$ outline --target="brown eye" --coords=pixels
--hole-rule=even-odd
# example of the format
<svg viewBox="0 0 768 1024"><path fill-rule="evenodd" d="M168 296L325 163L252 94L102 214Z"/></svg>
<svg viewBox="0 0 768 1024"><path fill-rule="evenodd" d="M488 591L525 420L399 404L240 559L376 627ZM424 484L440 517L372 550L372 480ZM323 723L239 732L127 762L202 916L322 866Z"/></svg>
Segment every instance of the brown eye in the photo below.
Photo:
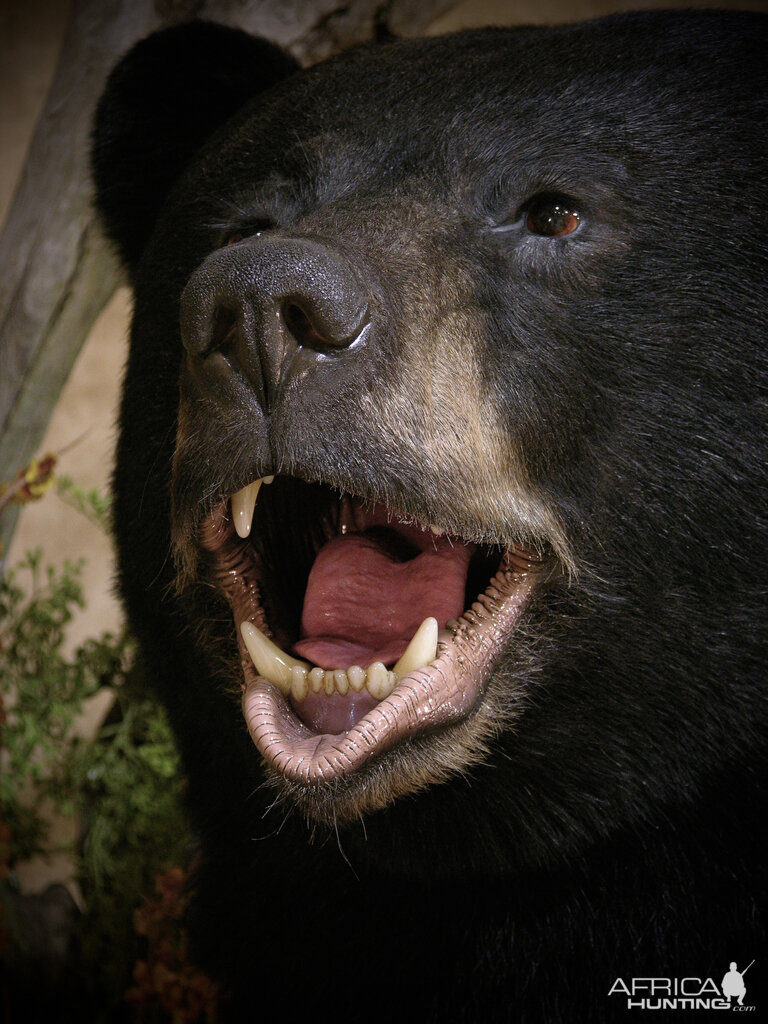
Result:
<svg viewBox="0 0 768 1024"><path fill-rule="evenodd" d="M533 234L548 237L561 237L572 234L580 226L581 220L580 216L571 203L563 198L539 197L529 205L526 215L526 228Z"/></svg>

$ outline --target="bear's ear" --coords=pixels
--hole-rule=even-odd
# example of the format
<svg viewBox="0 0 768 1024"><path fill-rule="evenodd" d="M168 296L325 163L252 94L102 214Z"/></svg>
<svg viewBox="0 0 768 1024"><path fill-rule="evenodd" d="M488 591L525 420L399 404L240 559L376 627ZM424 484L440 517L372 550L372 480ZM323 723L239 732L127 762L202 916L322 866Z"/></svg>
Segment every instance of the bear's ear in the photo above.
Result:
<svg viewBox="0 0 768 1024"><path fill-rule="evenodd" d="M112 72L96 111L92 140L92 163L97 205L106 228L129 270L133 271L145 247L165 197L190 159L208 137L249 99L300 68L297 60L276 45L242 31L200 20L156 32L135 45Z"/></svg>

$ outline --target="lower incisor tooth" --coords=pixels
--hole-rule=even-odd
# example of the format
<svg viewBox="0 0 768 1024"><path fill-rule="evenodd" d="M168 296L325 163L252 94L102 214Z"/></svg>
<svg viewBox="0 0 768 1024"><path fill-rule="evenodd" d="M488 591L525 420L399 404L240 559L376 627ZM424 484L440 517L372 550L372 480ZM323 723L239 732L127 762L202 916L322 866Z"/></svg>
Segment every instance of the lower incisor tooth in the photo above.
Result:
<svg viewBox="0 0 768 1024"><path fill-rule="evenodd" d="M323 689L324 677L324 670L318 667L311 668L309 675L309 683L313 692L318 693Z"/></svg>
<svg viewBox="0 0 768 1024"><path fill-rule="evenodd" d="M364 687L379 701L390 695L397 683L397 676L381 662L374 662L366 672L359 666L353 666L346 670L324 670L318 667L308 670L298 665L293 665L290 670L290 695L297 700L303 700L309 692L331 696L336 693L346 695L350 690L360 693Z"/></svg>
<svg viewBox="0 0 768 1024"><path fill-rule="evenodd" d="M298 666L292 666L291 671L291 697L297 700L302 700L306 697L308 690L308 671Z"/></svg>
<svg viewBox="0 0 768 1024"><path fill-rule="evenodd" d="M366 680L366 672L359 666L352 666L347 670L347 674L349 685L354 692L359 692L364 688Z"/></svg>

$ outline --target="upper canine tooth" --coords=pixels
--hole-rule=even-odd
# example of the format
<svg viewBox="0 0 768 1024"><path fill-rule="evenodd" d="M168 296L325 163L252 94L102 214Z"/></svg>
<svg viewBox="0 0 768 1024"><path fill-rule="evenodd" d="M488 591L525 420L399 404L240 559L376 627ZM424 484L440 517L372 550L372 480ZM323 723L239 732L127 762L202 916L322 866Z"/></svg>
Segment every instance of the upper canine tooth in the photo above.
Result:
<svg viewBox="0 0 768 1024"><path fill-rule="evenodd" d="M231 503L232 515L236 531L241 538L245 539L250 535L254 510L258 494L262 484L270 484L275 479L274 475L270 475L257 479L231 496Z"/></svg>
<svg viewBox="0 0 768 1024"><path fill-rule="evenodd" d="M398 679L419 668L425 667L435 659L437 651L438 627L437 620L433 617L428 617L422 623L414 635L405 652L394 666L393 671Z"/></svg>
<svg viewBox="0 0 768 1024"><path fill-rule="evenodd" d="M307 670L312 667L307 663L294 658L284 652L251 623L246 621L240 624L241 633L246 647L258 674L277 687L287 696L291 689L291 669L295 666Z"/></svg>
<svg viewBox="0 0 768 1024"><path fill-rule="evenodd" d="M257 479L234 494L231 499L231 509L236 532L243 539L250 535L254 510L258 493L264 479Z"/></svg>

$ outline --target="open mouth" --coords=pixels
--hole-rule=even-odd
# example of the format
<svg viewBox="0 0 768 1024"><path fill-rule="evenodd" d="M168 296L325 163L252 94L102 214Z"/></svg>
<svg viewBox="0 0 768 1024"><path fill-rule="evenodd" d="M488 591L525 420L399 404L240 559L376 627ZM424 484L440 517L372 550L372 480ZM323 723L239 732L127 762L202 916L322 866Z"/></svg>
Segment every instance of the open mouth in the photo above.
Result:
<svg viewBox="0 0 768 1024"><path fill-rule="evenodd" d="M250 734L267 764L294 782L324 782L350 774L394 746L467 718L482 699L489 672L514 631L543 561L526 547L480 545L446 533L439 524L419 522L386 506L288 476L257 480L225 501L204 522L200 536L214 580L231 604L239 639L243 674L243 709Z"/></svg>

